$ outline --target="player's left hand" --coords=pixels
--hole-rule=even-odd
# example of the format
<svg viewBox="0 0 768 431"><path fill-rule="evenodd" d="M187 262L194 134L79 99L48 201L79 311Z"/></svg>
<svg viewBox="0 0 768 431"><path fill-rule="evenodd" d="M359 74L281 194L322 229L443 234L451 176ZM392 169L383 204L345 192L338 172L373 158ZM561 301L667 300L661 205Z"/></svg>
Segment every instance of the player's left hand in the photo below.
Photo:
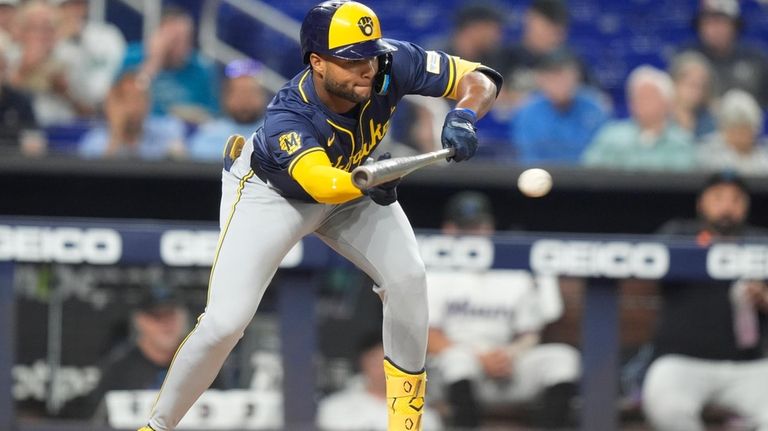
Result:
<svg viewBox="0 0 768 431"><path fill-rule="evenodd" d="M387 206L397 201L397 187L402 179L400 178L396 179L369 189L365 192L376 204L383 206ZM391 154L387 152L381 155L377 159L377 161L386 160L391 158Z"/></svg>
<svg viewBox="0 0 768 431"><path fill-rule="evenodd" d="M449 112L446 116L442 131L441 142L443 148L455 148L455 154L448 159L457 162L467 160L473 156L477 150L478 142L475 124L477 118L475 113L469 109L457 108Z"/></svg>

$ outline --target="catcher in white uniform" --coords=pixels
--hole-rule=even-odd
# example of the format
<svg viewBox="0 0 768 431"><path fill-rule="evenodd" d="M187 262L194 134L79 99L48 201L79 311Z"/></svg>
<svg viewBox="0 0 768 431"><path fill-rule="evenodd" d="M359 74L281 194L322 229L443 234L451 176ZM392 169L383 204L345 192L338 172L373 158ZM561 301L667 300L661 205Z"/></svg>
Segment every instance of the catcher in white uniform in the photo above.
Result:
<svg viewBox="0 0 768 431"><path fill-rule="evenodd" d="M241 137L230 138L225 150L220 223L222 231L212 270L205 312L176 354L151 415L147 430L171 431L217 374L227 356L243 334L280 262L292 247L306 235L314 234L369 275L383 303L383 340L390 430L420 430L426 378L424 370L428 327L425 272L412 228L397 201L397 180L362 192L352 184L350 172L365 161L383 139L399 100L408 93L456 99L456 108L447 113L441 139L443 146L455 149L451 159L458 162L473 157L477 146L475 121L489 111L501 86L501 76L490 68L439 52L427 51L411 43L382 38L378 18L370 8L354 1L327 1L312 8L301 24L302 60L308 65L279 91L267 108L263 126L247 141ZM306 382L310 391L314 382Z"/></svg>
<svg viewBox="0 0 768 431"><path fill-rule="evenodd" d="M540 331L544 325L557 319L562 314L562 302L557 281L555 277L536 277L527 271L513 270L465 271L448 269L427 271L430 316L429 351L433 381L439 381L452 408L454 426L468 428L481 425L481 406L528 402L539 399L541 406L536 425L543 427L560 428L573 425L568 406L576 393L580 369L579 352L567 344L540 344ZM494 232L494 222L488 199L479 193L465 192L454 197L448 204L443 232L454 234L486 235Z"/></svg>

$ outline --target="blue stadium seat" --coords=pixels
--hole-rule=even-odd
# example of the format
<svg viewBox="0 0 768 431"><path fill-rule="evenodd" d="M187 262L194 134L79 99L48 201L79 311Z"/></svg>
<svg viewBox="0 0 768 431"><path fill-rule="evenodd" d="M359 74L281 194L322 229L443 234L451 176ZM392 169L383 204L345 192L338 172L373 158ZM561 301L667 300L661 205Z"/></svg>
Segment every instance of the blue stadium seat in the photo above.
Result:
<svg viewBox="0 0 768 431"><path fill-rule="evenodd" d="M93 121L80 120L67 124L55 125L46 127L44 131L47 137L48 143L48 149L50 153L54 154L73 155L77 153L77 147L80 140L94 125Z"/></svg>

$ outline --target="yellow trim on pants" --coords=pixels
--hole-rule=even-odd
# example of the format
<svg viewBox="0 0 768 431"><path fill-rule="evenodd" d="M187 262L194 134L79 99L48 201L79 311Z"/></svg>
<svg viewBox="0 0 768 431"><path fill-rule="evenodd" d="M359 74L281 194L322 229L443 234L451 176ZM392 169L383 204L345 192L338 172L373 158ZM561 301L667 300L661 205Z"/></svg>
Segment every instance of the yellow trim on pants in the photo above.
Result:
<svg viewBox="0 0 768 431"><path fill-rule="evenodd" d="M206 308L210 298L210 291L212 279L215 268L224 239L227 233L237 205L242 197L242 192L246 183L256 174L251 169L240 181L237 191L236 199L233 203L223 230L219 238L209 278L206 302ZM165 381L175 362L178 353L196 329L204 313L198 317L195 327L184 339L180 344L175 353L170 364L164 381L152 406L150 417L154 415L157 403L161 395L165 385Z"/></svg>

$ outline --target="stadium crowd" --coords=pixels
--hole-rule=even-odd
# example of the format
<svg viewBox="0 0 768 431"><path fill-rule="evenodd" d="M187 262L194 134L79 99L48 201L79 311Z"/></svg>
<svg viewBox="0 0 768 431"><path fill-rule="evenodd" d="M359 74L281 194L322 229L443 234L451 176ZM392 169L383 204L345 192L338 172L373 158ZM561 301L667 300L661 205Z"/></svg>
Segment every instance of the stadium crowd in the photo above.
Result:
<svg viewBox="0 0 768 431"><path fill-rule="evenodd" d="M450 37L425 45L427 49L440 49L469 60L484 62L502 72L507 82L492 112L478 124L482 144L477 158L523 164L595 166L620 169L687 170L731 168L748 175L768 175L767 149L763 133L764 109L768 100L768 58L757 42L742 40L744 21L738 0L700 0L689 38L668 56L666 68L635 63L625 78L625 97L617 97L602 86L595 69L569 40L570 8L565 0L532 0L521 17L510 17L499 13L500 5L488 1L470 2L456 12ZM28 156L73 155L90 158L190 159L216 161L227 136L233 133L248 135L258 126L270 95L262 83L263 66L257 59L243 59L224 65L215 63L196 48L196 24L193 13L176 4L168 4L151 36L143 42L128 42L119 28L111 23L89 20L88 0L4 0L0 2L0 98L1 146ZM395 118L389 138L397 151L419 152L435 148L436 114L450 108L445 101L407 103ZM520 40L510 42L507 38L509 23L516 19L520 25Z"/></svg>

